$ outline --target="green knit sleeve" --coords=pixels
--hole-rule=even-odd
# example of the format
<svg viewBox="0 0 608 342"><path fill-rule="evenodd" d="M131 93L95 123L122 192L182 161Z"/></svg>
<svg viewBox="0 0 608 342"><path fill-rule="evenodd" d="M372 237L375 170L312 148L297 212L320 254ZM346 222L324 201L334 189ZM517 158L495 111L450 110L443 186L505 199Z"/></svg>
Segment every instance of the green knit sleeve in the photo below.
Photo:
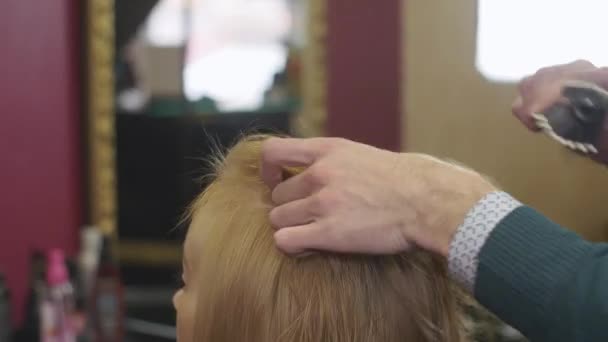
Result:
<svg viewBox="0 0 608 342"><path fill-rule="evenodd" d="M529 207L520 207L504 218L495 228L481 250L475 286L475 296L479 302L506 322L516 328L533 341L608 341L608 244L592 244L554 223Z"/></svg>

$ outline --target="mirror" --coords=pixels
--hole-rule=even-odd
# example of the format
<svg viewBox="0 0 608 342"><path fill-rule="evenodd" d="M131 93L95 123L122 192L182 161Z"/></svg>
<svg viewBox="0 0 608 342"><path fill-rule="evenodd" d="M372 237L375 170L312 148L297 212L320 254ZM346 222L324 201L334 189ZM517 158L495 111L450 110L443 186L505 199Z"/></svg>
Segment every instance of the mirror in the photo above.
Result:
<svg viewBox="0 0 608 342"><path fill-rule="evenodd" d="M121 210L121 164L138 158L127 149L148 143L146 153L153 154L163 146L186 144L180 131L180 141L170 139L171 129L199 129L211 138L223 139L211 131L221 125L227 134L267 127L274 131L306 136L322 135L325 115L325 0L143 0L131 1L89 0L87 4L86 36L87 44L87 112L89 151L89 192L90 222L109 234L121 234L129 228L119 226L118 216ZM196 151L188 151L189 155L175 158L205 158Z"/></svg>
<svg viewBox="0 0 608 342"><path fill-rule="evenodd" d="M175 286L174 276L181 265L180 243L185 229L180 223L181 215L188 204L206 185L200 180L205 171L205 162L217 148L230 146L242 133L253 132L287 133L298 136L322 135L325 115L325 0L88 0L86 4L86 106L88 150L88 180L89 222L115 238L124 281L127 288L127 314L146 320L154 320L153 305L168 306Z"/></svg>

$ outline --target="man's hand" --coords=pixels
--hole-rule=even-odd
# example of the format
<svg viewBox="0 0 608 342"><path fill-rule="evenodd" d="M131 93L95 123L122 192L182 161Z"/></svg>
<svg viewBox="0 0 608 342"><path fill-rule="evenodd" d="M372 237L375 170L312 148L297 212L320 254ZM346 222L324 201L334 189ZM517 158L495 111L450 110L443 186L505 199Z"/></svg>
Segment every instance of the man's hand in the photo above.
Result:
<svg viewBox="0 0 608 342"><path fill-rule="evenodd" d="M525 78L518 85L519 94L518 98L514 101L512 108L513 113L530 129L534 131L538 130L531 115L534 113L540 113L562 100L561 92L565 83L569 81L584 81L592 83L608 90L608 68L599 68L587 61L580 60L572 63L544 68L539 70L535 74ZM604 163L608 163L608 119L603 124L603 132L598 140L595 144L599 151L599 155L595 156L597 160Z"/></svg>
<svg viewBox="0 0 608 342"><path fill-rule="evenodd" d="M446 256L453 234L472 206L486 194L494 190L492 185L475 172L443 162L425 155L389 152L346 140L330 138L302 139L286 139L275 138L267 140L263 147L263 179L273 189L272 198L277 206L270 213L271 223L279 230L275 233L276 245L287 253L296 254L312 250L326 250L338 252L383 254L398 253L409 249L414 245ZM285 181L282 180L282 168L290 166L306 166L305 171Z"/></svg>

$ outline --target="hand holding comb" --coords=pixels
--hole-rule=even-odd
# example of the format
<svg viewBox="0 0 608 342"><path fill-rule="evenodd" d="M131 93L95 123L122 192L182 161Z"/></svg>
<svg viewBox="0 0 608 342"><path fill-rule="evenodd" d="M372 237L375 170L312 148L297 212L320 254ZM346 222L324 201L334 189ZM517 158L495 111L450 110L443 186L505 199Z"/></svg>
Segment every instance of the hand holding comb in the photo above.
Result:
<svg viewBox="0 0 608 342"><path fill-rule="evenodd" d="M596 145L608 110L608 91L590 83L577 81L566 82L562 92L563 100L541 113L536 113L532 115L537 126L545 133L560 144L583 154L598 154L598 149Z"/></svg>

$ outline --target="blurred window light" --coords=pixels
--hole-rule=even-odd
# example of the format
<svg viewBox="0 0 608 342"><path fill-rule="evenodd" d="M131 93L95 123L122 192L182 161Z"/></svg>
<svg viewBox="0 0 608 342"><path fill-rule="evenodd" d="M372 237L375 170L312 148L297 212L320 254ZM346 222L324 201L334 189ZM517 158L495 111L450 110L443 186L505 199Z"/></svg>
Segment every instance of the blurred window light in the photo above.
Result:
<svg viewBox="0 0 608 342"><path fill-rule="evenodd" d="M608 48L604 45L607 34L606 23L606 13L608 13L608 1L602 0L478 0L478 16L476 66L483 76L493 81L506 82L514 82L546 66L571 62L578 59L586 59L599 66L608 66Z"/></svg>

